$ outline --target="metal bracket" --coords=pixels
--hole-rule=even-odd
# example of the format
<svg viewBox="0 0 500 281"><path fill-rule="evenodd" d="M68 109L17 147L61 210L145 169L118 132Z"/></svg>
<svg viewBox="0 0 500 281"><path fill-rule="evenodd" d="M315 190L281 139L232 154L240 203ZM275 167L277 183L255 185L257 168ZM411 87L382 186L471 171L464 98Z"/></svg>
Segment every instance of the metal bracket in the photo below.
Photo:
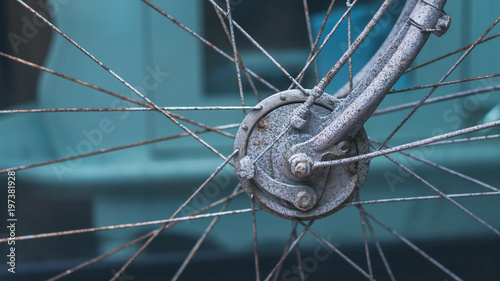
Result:
<svg viewBox="0 0 500 281"><path fill-rule="evenodd" d="M264 172L258 167L256 167L255 170L256 171L254 180L259 183L262 188L274 195L289 202L295 206L298 210L306 211L312 208L317 202L317 196L312 188L304 185L290 184L278 181L272 178Z"/></svg>

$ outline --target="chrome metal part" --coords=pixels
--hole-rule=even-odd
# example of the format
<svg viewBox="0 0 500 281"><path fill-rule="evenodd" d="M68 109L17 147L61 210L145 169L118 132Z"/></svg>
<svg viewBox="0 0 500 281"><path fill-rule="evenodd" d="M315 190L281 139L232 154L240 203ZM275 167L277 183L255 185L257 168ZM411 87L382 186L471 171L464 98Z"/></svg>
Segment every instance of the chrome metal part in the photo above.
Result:
<svg viewBox="0 0 500 281"><path fill-rule="evenodd" d="M309 91L305 93L299 90L290 90L273 95L257 105L263 109L251 111L242 123L236 137L235 146L239 151L235 158L235 166L238 172L238 176L245 190L261 207L278 216L290 219L298 218L308 220L326 216L340 209L341 204L349 200L356 194L363 183L368 170L368 161L364 161L332 167L313 169L314 160L305 153L299 154L292 153L292 148L297 144L302 143L310 139L328 125L330 113L342 102L326 94L317 99L307 114L307 125L298 130L291 126L293 114L304 102L308 98ZM324 154L323 160L330 160L363 154L369 152L369 146L365 131L361 129L355 137L350 140L340 143Z"/></svg>

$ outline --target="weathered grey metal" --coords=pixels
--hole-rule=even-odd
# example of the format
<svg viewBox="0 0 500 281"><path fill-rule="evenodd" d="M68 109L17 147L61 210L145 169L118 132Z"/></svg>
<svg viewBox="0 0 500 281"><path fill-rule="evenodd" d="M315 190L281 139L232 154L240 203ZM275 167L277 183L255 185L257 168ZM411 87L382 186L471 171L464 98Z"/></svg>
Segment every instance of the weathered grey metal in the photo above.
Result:
<svg viewBox="0 0 500 281"><path fill-rule="evenodd" d="M449 27L449 17L442 10L446 1L442 0L419 1L407 21L377 64L373 67L370 74L360 83L356 87L328 117L330 122L321 132L305 142L296 145L290 150L294 154L305 154L316 162L321 162L325 154L333 153L332 148L338 146L341 142L350 140L371 116L385 96L412 62L427 40L430 32L437 32L441 33ZM304 116L305 112L299 112Z"/></svg>
<svg viewBox="0 0 500 281"><path fill-rule="evenodd" d="M387 55L387 51L391 45L393 45L394 40L404 26L406 26L410 15L414 9L416 5L420 0L400 0L394 4L401 5L401 2L405 2L400 14L398 18L391 31L377 51L373 56L353 78L353 83L356 87L362 80L366 81L370 81L374 78L368 78L374 75L379 71L372 71L376 64L382 66L381 61L387 61L387 59L382 56ZM339 91L337 91L333 96L336 98L345 98L351 91L348 81ZM390 13L397 13L399 9L395 6L397 8L391 8Z"/></svg>
<svg viewBox="0 0 500 281"><path fill-rule="evenodd" d="M383 16L394 0L385 0L384 2L360 34L349 48L328 72L310 92L310 95L303 104L296 109L291 123L294 128L298 130L302 129L307 124L306 116L310 108L314 103L316 99L320 97L333 78L340 70L368 36L378 22Z"/></svg>
<svg viewBox="0 0 500 281"><path fill-rule="evenodd" d="M409 1L403 12L407 13L405 23L398 27L399 32L395 34L387 48L368 73L345 99L338 100L322 92L346 57L346 54L332 69L311 91L295 90L278 93L259 103L261 110L251 112L244 120L236 137L235 146L240 152L235 158L235 165L240 181L247 192L255 197L257 203L270 212L285 218L313 219L331 214L340 208L341 203L352 198L363 184L370 163L366 161L321 168L317 163L335 162L344 157L356 157L369 152L369 145L363 125L373 113L385 96L412 62L432 32L439 36L447 30L451 19L442 10L446 0ZM386 10L392 1L385 1L370 23L358 38L364 39L366 29L370 31ZM356 40L346 53L353 52L360 45L360 40ZM408 14L408 6L414 8Z"/></svg>
<svg viewBox="0 0 500 281"><path fill-rule="evenodd" d="M442 10L445 0L428 0L417 3L414 10L410 15L407 25L403 28L387 51L387 55L383 57L390 57L370 83L360 83L350 95L344 100L343 105L336 110L332 115L335 116L335 120L319 134L305 145L312 145L317 152L326 149L342 140L350 138L365 123L375 110L388 92L413 61L429 37L429 31L434 31L436 27L446 15Z"/></svg>
<svg viewBox="0 0 500 281"><path fill-rule="evenodd" d="M417 5L415 10L412 14L409 19L411 24L415 25L423 31L426 32L431 32L439 37L443 35L448 29L451 24L451 17L442 10L447 0L421 0Z"/></svg>
<svg viewBox="0 0 500 281"><path fill-rule="evenodd" d="M317 100L308 114L308 125L302 130L298 131L293 129L289 126L294 110L305 101L308 95L299 90L291 90L276 94L259 103L262 109L250 112L243 122L237 134L235 142L235 149L239 149L239 153L235 158L235 165L241 183L247 193L252 194L259 205L270 212L282 217L289 218L313 219L325 216L340 209L339 205L356 194L363 183L368 170L368 161L348 165L344 165L323 169L312 169L313 161L305 154L299 155L291 154L290 150L295 144L303 142L321 131L328 121L328 116L341 102L328 95L324 95ZM325 159L336 159L337 155L353 156L369 152L368 140L365 133L362 129L359 134L352 140L332 149L332 153L325 155Z"/></svg>

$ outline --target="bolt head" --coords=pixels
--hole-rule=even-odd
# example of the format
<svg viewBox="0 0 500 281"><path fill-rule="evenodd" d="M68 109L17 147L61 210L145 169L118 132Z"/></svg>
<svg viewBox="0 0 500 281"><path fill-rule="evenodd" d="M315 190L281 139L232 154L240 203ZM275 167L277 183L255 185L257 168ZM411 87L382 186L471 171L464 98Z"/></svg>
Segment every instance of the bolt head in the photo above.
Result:
<svg viewBox="0 0 500 281"><path fill-rule="evenodd" d="M299 177L303 177L307 175L309 170L308 166L306 162L298 162L294 168L294 174Z"/></svg>
<svg viewBox="0 0 500 281"><path fill-rule="evenodd" d="M344 155L348 153L350 151L351 147L350 142L345 140L340 142L339 143L337 146L338 151L340 155Z"/></svg>
<svg viewBox="0 0 500 281"><path fill-rule="evenodd" d="M300 177L305 177L309 175L310 175L312 168L312 161L307 155L303 153L299 153L299 154L292 155L289 160L290 170L295 176Z"/></svg>
<svg viewBox="0 0 500 281"><path fill-rule="evenodd" d="M297 193L296 198L296 202L299 207L306 210L311 208L313 203L313 197L308 193L304 191L300 191L302 192Z"/></svg>

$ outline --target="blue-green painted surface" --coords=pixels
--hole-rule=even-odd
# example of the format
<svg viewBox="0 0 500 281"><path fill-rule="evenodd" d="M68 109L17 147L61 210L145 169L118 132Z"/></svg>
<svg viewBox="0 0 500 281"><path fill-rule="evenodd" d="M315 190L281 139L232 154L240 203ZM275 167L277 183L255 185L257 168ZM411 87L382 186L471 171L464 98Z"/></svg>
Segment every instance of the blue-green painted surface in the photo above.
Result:
<svg viewBox="0 0 500 281"><path fill-rule="evenodd" d="M91 1L67 1L59 6L54 21L66 33L132 85L159 104L165 106L188 105L239 105L239 96L210 95L203 92L204 74L204 53L201 45L174 25L137 1ZM169 217L189 195L222 161L190 137L22 171L18 174L30 180L34 192L58 198L88 198L93 204L92 216L95 226L163 219ZM1 147L1 168L45 161L183 132L159 113L64 113L14 115L0 119L4 131L15 130L16 138L3 138ZM476 223L449 205L436 201L367 206L394 228L411 238L445 238L458 233L465 236L478 234ZM427 107L417 114L424 117L424 124L411 120L397 136L397 141L415 140L419 135L452 130L459 126L472 125L484 118L498 118L498 94L493 93L485 98L487 103L462 114L456 111L456 104L465 108L475 100L460 100ZM130 105L104 94L44 73L39 84L37 102L26 107L42 108L87 107L122 107ZM61 37L56 35L45 66L107 89L138 99L126 88ZM500 155L498 140L466 150L457 145L441 151L423 150L416 152L434 160L481 177L485 175L490 184L498 184L498 176L491 172L498 168ZM382 158L372 162L371 172L362 193L364 199L433 194L430 190L399 172L392 164ZM422 61L456 48L455 41L472 42L489 19L494 16L493 7L483 7L483 17L464 22L455 19L465 14L457 3L449 3L448 11L454 19L453 27L470 28L470 36L447 34L442 39L432 38L418 61ZM250 214L224 218L209 239L224 249L232 251L247 251L252 247ZM336 215L315 223L319 232L341 244L360 242L359 217L355 208L346 208ZM203 34L202 1L163 1L160 6L196 32ZM264 245L282 245L290 223L262 212L258 214L260 242ZM491 60L499 55L497 42L475 54L473 59L483 67L464 70L466 76L498 72L498 64ZM230 193L236 179L231 167L223 170L217 181L191 207L205 204L204 200ZM241 121L242 112L189 112L184 115L211 126ZM108 250L146 230L138 229L128 232L112 231L99 234L101 251ZM434 183L442 183L446 192L453 192L462 182L441 178L442 174L410 161L417 171ZM368 135L381 137L394 127L397 118L376 117L367 124ZM423 84L436 82L444 70L438 69L422 71L406 78L407 82ZM209 221L198 224L192 221L171 231L187 237L199 237ZM232 150L232 140L208 133L206 141L226 155ZM390 96L382 106L418 99L423 93ZM478 205L499 204L495 199L474 199L463 203L475 210ZM483 210L477 212L487 221L499 227L498 215ZM249 199L244 196L233 203L232 208L248 208ZM451 86L435 94L439 95L461 90L460 86ZM484 161L468 162L468 155L485 155ZM370 13L370 6L359 10L360 20ZM383 232L378 236L383 240L389 239L389 234ZM333 50L328 54L340 56L340 50ZM233 73L227 83L237 83ZM310 235L305 243L312 243L315 239ZM256 104L255 99L249 98L247 104ZM355 26L359 25L358 18L353 16Z"/></svg>

